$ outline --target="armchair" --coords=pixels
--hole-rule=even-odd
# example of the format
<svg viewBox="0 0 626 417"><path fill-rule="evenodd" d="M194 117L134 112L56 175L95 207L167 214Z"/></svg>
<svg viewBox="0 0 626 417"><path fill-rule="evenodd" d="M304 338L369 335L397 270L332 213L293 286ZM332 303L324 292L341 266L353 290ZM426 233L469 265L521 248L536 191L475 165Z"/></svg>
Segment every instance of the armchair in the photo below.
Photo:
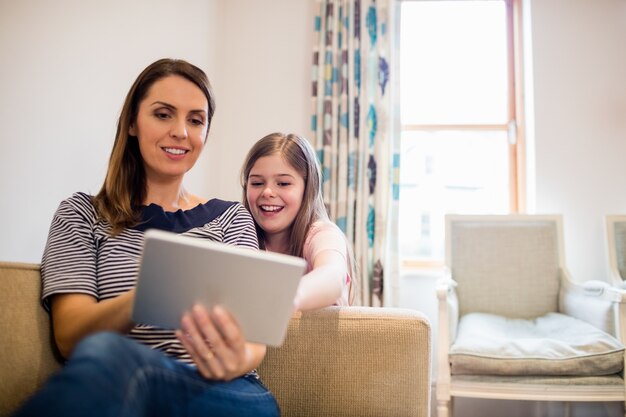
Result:
<svg viewBox="0 0 626 417"><path fill-rule="evenodd" d="M604 282L595 281L579 284L572 281L565 266L562 235L562 220L560 216L518 215L476 216L446 215L446 262L447 276L438 282L437 292L439 313L437 399L438 417L452 416L453 397L547 401L625 401L624 373L624 330L621 318L626 302L625 292Z"/></svg>

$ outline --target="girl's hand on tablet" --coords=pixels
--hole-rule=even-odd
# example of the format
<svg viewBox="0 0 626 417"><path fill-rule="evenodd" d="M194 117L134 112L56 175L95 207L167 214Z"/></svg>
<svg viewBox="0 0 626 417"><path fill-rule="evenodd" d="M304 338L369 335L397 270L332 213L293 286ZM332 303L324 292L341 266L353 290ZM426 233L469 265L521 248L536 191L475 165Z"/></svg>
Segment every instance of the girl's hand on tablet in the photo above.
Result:
<svg viewBox="0 0 626 417"><path fill-rule="evenodd" d="M236 320L225 310L219 306L215 306L210 313L202 305L195 305L191 312L184 314L181 320L181 330L177 330L176 334L178 338L185 347L196 364L199 371L205 378L219 380L229 380L242 375L254 368L258 364L254 364L250 369L250 357L244 336Z"/></svg>

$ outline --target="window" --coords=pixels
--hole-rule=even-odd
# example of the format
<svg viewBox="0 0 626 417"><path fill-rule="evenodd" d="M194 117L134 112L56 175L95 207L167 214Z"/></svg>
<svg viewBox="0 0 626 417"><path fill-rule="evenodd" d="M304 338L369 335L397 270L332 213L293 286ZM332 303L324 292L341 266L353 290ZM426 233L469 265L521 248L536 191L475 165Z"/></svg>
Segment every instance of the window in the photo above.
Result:
<svg viewBox="0 0 626 417"><path fill-rule="evenodd" d="M442 264L444 253L444 214L449 213L478 214L501 214L520 211L523 207L523 187L520 183L522 164L519 100L520 76L516 66L516 17L519 7L517 0L405 1L400 3L400 82L401 148L400 197L400 251L404 267Z"/></svg>

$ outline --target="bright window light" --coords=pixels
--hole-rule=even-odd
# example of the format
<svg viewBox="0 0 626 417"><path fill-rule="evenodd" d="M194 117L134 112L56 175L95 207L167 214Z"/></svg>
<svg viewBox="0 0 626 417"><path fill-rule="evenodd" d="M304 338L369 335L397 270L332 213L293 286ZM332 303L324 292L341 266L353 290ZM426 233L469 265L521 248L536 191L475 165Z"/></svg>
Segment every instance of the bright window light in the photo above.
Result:
<svg viewBox="0 0 626 417"><path fill-rule="evenodd" d="M509 111L509 65L507 35L507 13L505 1L406 1L401 4L400 73L401 137L400 250L403 260L437 262L443 259L444 241L444 217L446 213L485 214L501 214L510 212L511 181Z"/></svg>

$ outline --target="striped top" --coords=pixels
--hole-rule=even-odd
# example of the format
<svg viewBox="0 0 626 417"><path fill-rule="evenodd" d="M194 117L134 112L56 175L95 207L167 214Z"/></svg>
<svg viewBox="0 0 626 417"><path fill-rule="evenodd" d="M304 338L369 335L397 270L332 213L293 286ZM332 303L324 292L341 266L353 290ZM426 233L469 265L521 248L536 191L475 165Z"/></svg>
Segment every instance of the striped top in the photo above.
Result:
<svg viewBox="0 0 626 417"><path fill-rule="evenodd" d="M92 201L92 196L82 193L76 193L61 203L53 218L42 260L41 273L43 284L42 303L49 312L51 295L65 293L78 293L91 295L99 301L115 297L133 288L136 282L145 229L154 228L238 246L258 248L254 223L250 214L240 203L223 201L215 199L186 211L166 212L158 205L142 206L141 223L132 229L126 229L116 236L111 236L111 225L106 221L99 219ZM139 324L132 329L129 336L142 343L163 352L169 356L191 364L192 360L172 331Z"/></svg>

